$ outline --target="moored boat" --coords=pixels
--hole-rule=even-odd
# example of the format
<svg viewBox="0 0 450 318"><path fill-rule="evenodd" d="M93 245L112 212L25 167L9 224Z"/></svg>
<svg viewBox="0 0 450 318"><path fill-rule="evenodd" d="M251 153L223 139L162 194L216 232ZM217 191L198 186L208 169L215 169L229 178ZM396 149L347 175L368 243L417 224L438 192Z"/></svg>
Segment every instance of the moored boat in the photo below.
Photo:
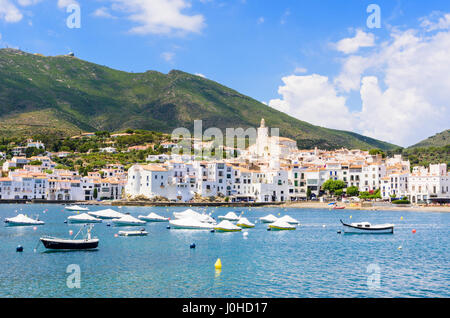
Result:
<svg viewBox="0 0 450 318"><path fill-rule="evenodd" d="M268 228L271 230L279 231L284 230L295 230L296 228L296 226L292 224L290 224L285 221L281 220L278 220L274 222L270 224L269 224Z"/></svg>
<svg viewBox="0 0 450 318"><path fill-rule="evenodd" d="M169 222L170 226L176 229L183 229L202 230L209 230L213 229L214 226L212 224L199 221L198 219L192 218L181 218L183 219L171 220Z"/></svg>
<svg viewBox="0 0 450 318"><path fill-rule="evenodd" d="M271 214L268 215L260 218L261 222L266 223L272 223L278 220L278 218Z"/></svg>
<svg viewBox="0 0 450 318"><path fill-rule="evenodd" d="M163 217L153 212L146 216L143 216L141 215L137 217L141 220L143 220L149 222L168 222L169 220L169 218Z"/></svg>
<svg viewBox="0 0 450 318"><path fill-rule="evenodd" d="M146 222L133 217L130 215L126 215L118 219L113 219L111 222L117 226L138 226L145 225L146 223Z"/></svg>
<svg viewBox="0 0 450 318"><path fill-rule="evenodd" d="M96 218L92 216L87 213L81 213L83 214L69 216L67 220L71 223L101 223L102 221L102 219Z"/></svg>
<svg viewBox="0 0 450 318"><path fill-rule="evenodd" d="M228 220L224 220L218 224L215 227L214 225L214 230L218 232L237 232L242 230L243 229L235 225Z"/></svg>
<svg viewBox="0 0 450 318"><path fill-rule="evenodd" d="M347 224L340 220L344 228L344 233L361 234L393 234L394 232L394 224L384 224L372 225L371 223L367 222L363 222Z"/></svg>
<svg viewBox="0 0 450 318"><path fill-rule="evenodd" d="M104 210L89 212L88 213L88 214L97 218L104 219L115 219L120 218L127 215L113 210L111 209L106 209Z"/></svg>
<svg viewBox="0 0 450 318"><path fill-rule="evenodd" d="M279 220L284 221L290 224L297 225L299 224L299 220L298 222L297 220L293 218L288 215L286 215L278 219Z"/></svg>
<svg viewBox="0 0 450 318"><path fill-rule="evenodd" d="M90 210L86 207L83 207L76 205L72 206L69 206L65 208L66 210L75 211L88 211Z"/></svg>
<svg viewBox="0 0 450 318"><path fill-rule="evenodd" d="M191 218L199 220L201 222L214 224L216 222L211 216L206 214L202 214L192 210L193 209L189 209L182 212L173 212L175 219Z"/></svg>
<svg viewBox="0 0 450 318"><path fill-rule="evenodd" d="M234 221L238 221L239 219L239 217L233 212L229 212L224 216L219 216L218 219L223 220Z"/></svg>
<svg viewBox="0 0 450 318"><path fill-rule="evenodd" d="M335 210L339 210L347 208L344 206L336 206L336 204L333 208Z"/></svg>
<svg viewBox="0 0 450 318"><path fill-rule="evenodd" d="M97 249L99 242L99 238L91 238L91 232L93 225L87 226L87 232L85 238L81 239L76 239L82 231L84 227L77 233L73 239L63 239L49 236L41 237L40 240L47 249L62 250L80 250Z"/></svg>
<svg viewBox="0 0 450 318"><path fill-rule="evenodd" d="M242 228L254 228L255 226L255 224L251 223L247 218L243 217L241 217L237 223L236 225Z"/></svg>
<svg viewBox="0 0 450 318"><path fill-rule="evenodd" d="M43 221L39 220L39 218L35 219L29 217L23 214L20 214L15 217L10 218L6 218L4 222L8 226L28 226L39 225L43 225L46 223Z"/></svg>
<svg viewBox="0 0 450 318"><path fill-rule="evenodd" d="M139 231L119 231L118 234L120 236L147 236L148 234L148 233L144 228Z"/></svg>

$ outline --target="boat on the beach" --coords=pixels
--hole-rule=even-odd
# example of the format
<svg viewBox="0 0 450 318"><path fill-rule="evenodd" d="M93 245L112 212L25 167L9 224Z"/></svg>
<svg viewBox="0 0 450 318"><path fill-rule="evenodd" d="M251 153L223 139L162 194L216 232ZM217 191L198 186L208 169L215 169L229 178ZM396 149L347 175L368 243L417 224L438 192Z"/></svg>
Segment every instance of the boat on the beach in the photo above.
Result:
<svg viewBox="0 0 450 318"><path fill-rule="evenodd" d="M247 218L243 217L241 217L238 221L236 225L242 228L254 228L255 226L255 224L251 223Z"/></svg>
<svg viewBox="0 0 450 318"><path fill-rule="evenodd" d="M189 209L182 212L175 212L173 213L175 218L177 219L190 218L199 220L201 222L215 224L216 222L210 215L204 214L199 213L191 209Z"/></svg>
<svg viewBox="0 0 450 318"><path fill-rule="evenodd" d="M97 218L104 219L115 219L120 218L127 215L113 210L111 209L106 209L104 210L89 212L88 213L88 214Z"/></svg>
<svg viewBox="0 0 450 318"><path fill-rule="evenodd" d="M169 221L170 226L176 229L183 229L202 230L210 230L214 228L215 227L211 223L203 222L195 218L185 217L187 218L178 219Z"/></svg>
<svg viewBox="0 0 450 318"><path fill-rule="evenodd" d="M144 228L138 231L119 231L118 234L120 236L147 236L148 234L148 233Z"/></svg>
<svg viewBox="0 0 450 318"><path fill-rule="evenodd" d="M224 216L219 216L218 219L223 220L234 221L238 221L239 219L239 217L233 212L229 212Z"/></svg>
<svg viewBox="0 0 450 318"><path fill-rule="evenodd" d="M102 221L102 219L96 218L92 216L87 213L81 213L83 214L73 215L68 217L68 221L71 223L101 223Z"/></svg>
<svg viewBox="0 0 450 318"><path fill-rule="evenodd" d="M90 224L92 225L82 227L78 233L77 233L73 239L63 239L54 237L46 236L40 238L40 240L47 249L62 250L80 250L97 249L99 242L99 238L91 238L91 231L94 225ZM76 239L85 227L87 231L86 236L82 239Z"/></svg>
<svg viewBox="0 0 450 318"><path fill-rule="evenodd" d="M168 222L169 220L169 218L163 217L155 213L151 212L150 214L146 216L143 216L141 215L137 217L141 220L143 220L149 222Z"/></svg>
<svg viewBox="0 0 450 318"><path fill-rule="evenodd" d="M75 205L71 206L65 207L66 210L75 211L88 211L90 210L86 207L82 207L77 205Z"/></svg>
<svg viewBox="0 0 450 318"><path fill-rule="evenodd" d="M296 228L296 226L285 221L281 220L278 220L274 222L270 224L269 224L268 228L271 230L279 231L284 230L295 230Z"/></svg>
<svg viewBox="0 0 450 318"><path fill-rule="evenodd" d="M299 224L299 220L298 222L297 220L293 218L288 215L286 215L278 219L279 220L284 221L290 224L297 225Z"/></svg>
<svg viewBox="0 0 450 318"><path fill-rule="evenodd" d="M228 220L224 220L221 222L215 226L214 225L214 230L218 232L237 232L242 230L242 228L235 225Z"/></svg>
<svg viewBox="0 0 450 318"><path fill-rule="evenodd" d="M260 218L260 221L264 223L272 223L278 220L278 218L271 214L268 215Z"/></svg>
<svg viewBox="0 0 450 318"><path fill-rule="evenodd" d="M130 215L126 215L122 217L117 219L114 219L111 221L114 225L119 226L136 226L145 225L146 223L145 221L135 218Z"/></svg>
<svg viewBox="0 0 450 318"><path fill-rule="evenodd" d="M363 222L347 224L340 220L344 228L344 233L361 234L393 234L394 232L394 224L386 224L372 225L371 223L367 222Z"/></svg>
<svg viewBox="0 0 450 318"><path fill-rule="evenodd" d="M10 218L6 218L4 222L8 226L25 226L44 225L45 223L46 222L39 220L38 216L36 219L34 219L29 217L23 214L19 214L19 215Z"/></svg>

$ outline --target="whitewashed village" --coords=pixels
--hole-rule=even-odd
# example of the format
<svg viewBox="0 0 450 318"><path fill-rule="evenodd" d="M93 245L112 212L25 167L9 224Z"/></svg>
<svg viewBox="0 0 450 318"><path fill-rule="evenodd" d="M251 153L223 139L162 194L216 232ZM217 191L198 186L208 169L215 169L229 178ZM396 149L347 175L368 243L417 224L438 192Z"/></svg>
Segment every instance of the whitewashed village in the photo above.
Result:
<svg viewBox="0 0 450 318"><path fill-rule="evenodd" d="M261 124L257 131L256 142L238 153L236 157L221 160L211 159L198 160L192 155L173 154L149 155L146 164L135 164L126 172L122 164L110 164L104 168L84 176L75 171L55 169L54 156L65 156L69 153L47 153L29 158L23 157L23 149L17 148L13 158L5 161L2 166L4 177L0 178L0 200L84 201L107 200L147 200L188 203L200 198L206 199L223 198L222 202L271 203L281 202L285 203L302 201L307 199L318 200L330 194L321 188L328 179L341 180L349 187L356 187L359 191L371 193L379 190L380 200L389 201L394 198L409 200L412 204L425 203L444 203L450 201L450 174L445 163L431 165L427 167L413 167L399 155L391 158L383 158L380 154L372 155L368 151L343 149L329 151L317 149L305 150L298 149L295 141L290 138L269 136L269 129L262 118ZM25 148L29 147L46 148L40 141L29 140ZM177 147L176 143L172 142L163 146L171 148ZM6 159L5 153L0 153L0 159ZM114 151L113 147L103 151Z"/></svg>

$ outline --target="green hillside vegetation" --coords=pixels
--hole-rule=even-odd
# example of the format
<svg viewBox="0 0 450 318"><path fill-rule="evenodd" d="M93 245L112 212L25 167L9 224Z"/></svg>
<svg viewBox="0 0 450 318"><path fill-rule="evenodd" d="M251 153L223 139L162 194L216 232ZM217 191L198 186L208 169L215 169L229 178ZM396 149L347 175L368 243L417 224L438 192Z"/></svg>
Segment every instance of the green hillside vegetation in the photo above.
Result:
<svg viewBox="0 0 450 318"><path fill-rule="evenodd" d="M450 129L444 131L426 139L408 148L415 148L434 147L441 147L445 146L450 145Z"/></svg>
<svg viewBox="0 0 450 318"><path fill-rule="evenodd" d="M416 166L427 166L430 164L447 163L447 167L450 171L450 144L445 146L439 147L410 148L404 149L399 149L392 151L388 151L388 156L391 156L395 154L402 154L403 158L409 160L411 164L411 167Z"/></svg>
<svg viewBox="0 0 450 318"><path fill-rule="evenodd" d="M392 150L397 146L350 132L323 128L298 120L215 82L198 76L175 70L165 74L154 71L148 71L144 73L128 73L67 56L44 57L12 49L1 49L0 54L0 136L28 136L38 134L65 137L86 132L138 129L171 133L174 128L185 127L193 131L193 121L199 119L203 119L203 128L217 127L223 130L228 127L257 127L264 117L268 126L280 128L280 135L296 139L300 148L311 148L316 146L325 149L331 149L343 147L351 148Z"/></svg>

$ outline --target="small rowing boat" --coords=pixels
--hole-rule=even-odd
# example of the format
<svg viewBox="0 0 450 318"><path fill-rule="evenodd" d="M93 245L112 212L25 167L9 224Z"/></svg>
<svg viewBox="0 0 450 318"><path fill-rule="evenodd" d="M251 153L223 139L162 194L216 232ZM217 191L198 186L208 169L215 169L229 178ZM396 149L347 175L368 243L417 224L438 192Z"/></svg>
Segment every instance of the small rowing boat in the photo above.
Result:
<svg viewBox="0 0 450 318"><path fill-rule="evenodd" d="M121 236L147 236L148 234L148 233L144 228L139 231L120 231L117 233Z"/></svg>

